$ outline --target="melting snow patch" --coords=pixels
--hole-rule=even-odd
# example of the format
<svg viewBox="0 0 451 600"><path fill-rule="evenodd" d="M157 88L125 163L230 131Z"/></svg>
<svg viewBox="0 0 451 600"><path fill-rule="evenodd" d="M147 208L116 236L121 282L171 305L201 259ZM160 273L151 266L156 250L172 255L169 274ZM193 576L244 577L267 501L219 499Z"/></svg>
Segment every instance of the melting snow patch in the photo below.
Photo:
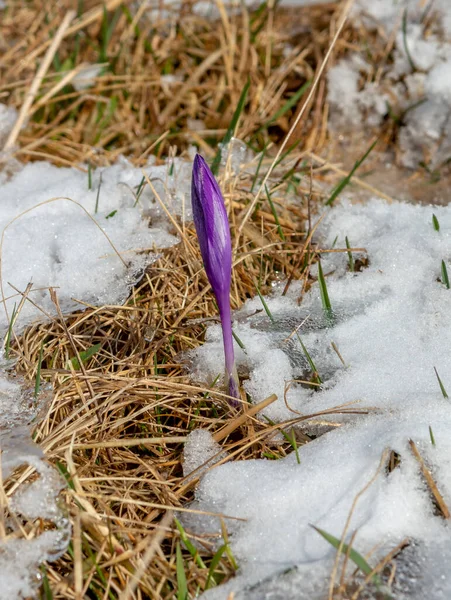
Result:
<svg viewBox="0 0 451 600"><path fill-rule="evenodd" d="M94 305L122 303L126 298L131 285L139 278L145 267L157 258L155 250L173 245L178 240L169 231L169 223L162 208L147 185L142 187L143 174L141 169L132 167L125 159L115 165L93 171L90 188L88 174L74 168L60 168L41 162L25 165L0 187L0 229L3 233L1 249L1 278L8 316L3 308L0 312L0 329L5 329L14 307L20 300L19 289L22 293L30 282L34 283L29 297L38 307L27 301L18 317L21 326L39 317L55 313L47 288L56 288L63 312L82 307L78 301ZM159 196L173 214L182 214L184 199L189 190L191 163L176 161L170 176L168 164L160 166L148 165L145 170Z"/></svg>
<svg viewBox="0 0 451 600"><path fill-rule="evenodd" d="M46 560L55 560L64 553L70 540L71 529L69 520L58 503L59 492L65 487L63 480L55 470L43 462L43 453L30 437L29 425L45 407L45 400L50 398L47 392L42 392L38 401L23 387L23 383L17 378L12 380L8 370L12 366L3 362L0 366L0 425L1 475L4 482L16 468L27 466L32 467L39 476L28 483L22 483L9 499L7 509L3 505L4 517L0 539L0 600L11 600L34 597L40 581L39 565ZM41 523L28 538L23 536L25 524L37 521Z"/></svg>
<svg viewBox="0 0 451 600"><path fill-rule="evenodd" d="M451 156L451 4L446 0L439 1L430 6L436 18L432 20L427 18L423 4L414 0L360 0L355 4L351 22L358 27L361 21L370 30L385 30L386 37L394 36L393 50L383 64L375 63L363 52L351 54L329 70L328 77L328 99L331 104L331 123L338 128L369 125L373 127L379 126L385 118L396 118L400 129L399 136L400 158L402 166L416 169L421 161L433 169L444 164Z"/></svg>
<svg viewBox="0 0 451 600"><path fill-rule="evenodd" d="M300 449L300 466L293 455L279 461L255 460L223 465L210 470L203 479L197 493L196 508L247 519L246 524L229 524L233 550L240 565L239 576L222 588L207 593L206 598L226 598L231 589L237 592L236 598L323 598L329 581L335 550L310 527L311 523L340 538L355 497L375 477L358 500L346 538L358 530L353 546L364 555L377 546L369 561L373 566L406 537L415 547L415 568L402 559L396 598L448 597L451 592L451 578L445 557L451 554L451 539L447 523L437 514L408 442L412 438L432 471L446 503L451 506L451 409L441 392L434 366L449 392L451 365L451 327L449 321L450 291L442 280L441 261L451 270L451 207L426 207L375 200L364 206L345 204L332 210L323 224L321 247L330 247L338 235L337 247L344 247L346 235L352 246L366 248L369 265L359 273L349 271L347 253L323 254L322 261L334 314L324 314L317 282L297 305L299 289L293 286L286 297L278 290L265 299L275 321L272 325L256 297L235 314L234 327L246 350L237 353L245 388L255 403L276 392L279 399L263 411L266 416L279 421L315 414L354 402L353 408L368 412L360 415L339 414L319 415L301 424L310 432L317 432L319 423L333 430ZM194 376L211 382L224 367L219 327L214 325L209 327L205 345L193 353ZM298 381L311 379L311 367L294 332L299 326L299 336L314 362L322 383L319 390ZM402 457L399 467L387 474L385 453L393 450ZM430 596L430 568L442 575L434 580L435 595ZM433 229L432 213L439 219L440 231ZM330 345L337 345L346 367ZM436 446L431 445L429 425L435 437ZM202 531L212 527L210 519Z"/></svg>

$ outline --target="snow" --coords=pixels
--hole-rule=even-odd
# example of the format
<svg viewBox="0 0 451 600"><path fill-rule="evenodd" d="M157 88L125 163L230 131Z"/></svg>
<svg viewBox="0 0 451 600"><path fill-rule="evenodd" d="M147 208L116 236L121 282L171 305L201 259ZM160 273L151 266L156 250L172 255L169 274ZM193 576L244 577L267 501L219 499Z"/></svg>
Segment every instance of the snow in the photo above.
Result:
<svg viewBox="0 0 451 600"><path fill-rule="evenodd" d="M0 311L0 331L6 329L14 307L21 300L17 290L24 291L30 281L34 285L29 297L38 307L26 301L16 322L19 327L45 315L55 315L55 308L50 300L49 287L56 288L61 306L65 312L82 307L80 302L96 305L121 303L126 299L131 285L139 279L145 267L156 259L158 249L172 246L178 239L169 232L169 223L159 202L154 198L147 184L137 201L136 196L145 171L151 180L160 198L174 214L180 214L190 179L190 163L177 161L170 177L168 164L156 166L149 163L144 170L134 167L124 159L111 167L99 168L92 172L92 186L88 189L88 172L74 168L60 168L44 162L31 163L20 167L18 171L0 187L0 229L2 233L1 256L1 278L7 311L3 305Z"/></svg>
<svg viewBox="0 0 451 600"><path fill-rule="evenodd" d="M6 480L13 470L24 465L32 466L40 476L29 483L22 483L10 498L8 504L9 517L4 521L8 535L0 540L0 600L12 600L34 596L39 580L37 568L45 560L55 560L64 553L70 540L71 529L69 520L58 502L59 492L65 487L65 483L57 472L43 461L44 456L41 450L30 438L30 424L45 408L46 404L50 399L50 390L44 390L36 401L27 389L24 382L16 376L12 379L12 362L3 361L0 365L0 438L2 479ZM46 530L29 539L17 539L22 537L22 525L24 518L29 520L42 519L46 524Z"/></svg>
<svg viewBox="0 0 451 600"><path fill-rule="evenodd" d="M14 124L14 123L17 118L17 112L15 108L0 104L0 143L2 147L3 145ZM1 3L0 8L1 10Z"/></svg>
<svg viewBox="0 0 451 600"><path fill-rule="evenodd" d="M271 586L277 589L281 580L286 579L282 597L303 599L324 598L330 578L335 551L310 525L315 525L340 539L354 499L363 490L352 514L349 534L359 531L352 545L363 554L378 546L369 562L373 565L406 537L416 541L420 555L425 555L423 548L431 549L439 543L449 556L451 545L448 527L433 512L430 498L418 470L418 464L408 449L407 438L413 438L426 456L435 463L445 454L449 459L451 448L448 438L450 419L447 407L440 407L429 421L436 435L437 449L431 447L426 423L413 411L402 419L387 420L386 416L374 416L357 425L349 425L328 434L300 448L301 465L297 464L294 455L279 461L257 460L227 464L212 470L204 478L197 491L197 500L192 507L247 519L245 523L236 524L227 520L233 552L240 566L239 575L225 586L204 595L205 598L225 598L232 590L237 592L235 598L274 598ZM401 465L388 475L380 463L388 448L401 454ZM417 587L408 598L441 597L428 595L419 574ZM437 591L451 590L451 580L449 576L434 583ZM447 478L439 478L439 485L449 498ZM421 569L421 577L431 566L428 559ZM287 585L287 570L292 570L292 585ZM249 591L261 582L258 593ZM403 590L399 589L397 598L402 598ZM441 456L436 452L441 447Z"/></svg>
<svg viewBox="0 0 451 600"><path fill-rule="evenodd" d="M285 297L278 285L265 300L275 322L271 322L256 297L234 314L234 329L246 349L236 348L238 367L245 390L255 404L275 392L279 398L257 417L281 422L305 416L294 429L317 439L299 448L300 465L294 454L276 461L262 459L213 465L202 459L202 450L197 447L198 469L208 470L201 478L193 508L243 518L245 522L226 519L231 547L240 568L235 578L203 595L208 600L225 600L233 591L235 600L323 600L328 594L336 552L309 524L350 541L373 566L405 539L410 545L397 556L395 584L390 593L401 600L444 599L451 597L451 578L448 567L451 554L449 525L435 510L428 490L408 441L412 438L431 471L446 504L451 506L451 446L449 439L451 416L449 400L442 395L434 367L449 392L451 328L449 321L450 292L442 282L441 261L451 270L451 207L423 207L374 199L364 206L344 202L329 213L317 233L321 248L329 248L337 237L337 247L344 248L346 235L352 246L366 248L369 265L357 274L349 272L346 253L321 255L333 309L333 317L324 314L317 282L298 304L300 288L294 283ZM400 115L397 156L401 167L416 168L423 162L431 169L439 168L451 158L451 5L445 1L434 2L435 20L424 20L425 4L412 0L356 0L350 21L357 29L362 25L395 43L387 62L376 65L365 52L350 52L328 71L329 126L350 137L354 130L374 128L375 134L390 115ZM193 379L211 384L223 368L221 332L218 325L209 326L204 346L191 353ZM183 516L186 528L202 535L220 534L220 523L211 517ZM323 382L319 391L298 380L311 380L312 372L295 330L310 353ZM390 473L386 470L388 451L397 451L402 462ZM440 222L440 232L432 227L433 212ZM368 592L368 598L380 597L374 585ZM350 580L353 565L346 567L345 576ZM429 428L433 430L436 446L432 445ZM345 365L331 346L337 346ZM361 414L345 414L346 407ZM205 449L213 440L204 437ZM402 27L403 13L406 17L405 34Z"/></svg>
<svg viewBox="0 0 451 600"><path fill-rule="evenodd" d="M451 327L446 326L450 292L441 281L441 260L451 269L451 210L447 207L425 207L398 203L388 204L376 199L364 206L345 204L329 213L321 230L321 247L330 247L337 235L343 249L346 235L353 246L366 248L370 265L359 273L349 273L347 252L323 254L322 265L327 277L327 285L334 313L332 321L323 312L318 284L313 285L298 307L299 286L293 285L286 296L281 295L283 284L265 299L275 323L271 324L257 296L234 314L234 329L245 347L245 352L236 347L238 371L249 373L243 386L256 403L275 392L280 399L267 409L269 417L284 420L292 416L283 399L286 385L291 380L308 377L310 369L297 337L293 332L297 330L324 381L323 389L319 393L293 382L285 395L291 407L304 413L313 412L358 399L360 409L374 407L392 410L423 406L424 396L434 394L438 403L443 402L433 369L434 365L445 379L451 364L443 350L451 341ZM211 383L222 370L220 326L215 324L208 328L205 345L192 352L194 376ZM331 345L332 341L337 345L347 366L343 366ZM434 231L431 218L434 212L440 224L440 231ZM390 378L395 368L397 377Z"/></svg>
<svg viewBox="0 0 451 600"><path fill-rule="evenodd" d="M400 164L409 168L417 168L422 161L434 169L444 164L451 156L451 7L446 0L434 3L433 10L435 17L430 24L425 17L425 5L415 0L401 0L397 3L390 0L358 0L353 7L351 24L357 28L362 23L370 30L377 30L388 39L394 34L394 46L390 56L380 64L376 64L364 51L351 53L328 71L328 100L331 106L331 125L337 129L349 132L349 126L360 128L367 126L377 128L387 118L394 115L400 119L399 128ZM402 23L404 15L406 19L405 32Z"/></svg>
<svg viewBox="0 0 451 600"><path fill-rule="evenodd" d="M312 598L324 596L335 551L308 525L312 523L340 538L354 499L376 473L385 448L401 454L401 466L387 476L384 466L356 506L347 538L358 529L354 546L364 555L377 545L378 550L372 558L373 565L407 536L418 544L421 576L437 557L433 545L440 542L447 556L451 551L451 540L446 523L434 514L430 498L407 442L412 437L432 469L446 502L451 503L451 444L448 433L451 427L450 401L443 397L434 370L435 366L446 388L450 388L451 356L445 350L451 346L451 327L448 316L451 291L441 282L441 260L451 269L451 208L417 206L375 199L363 206L345 202L327 215L319 234L322 248L330 247L338 235L337 247L343 247L346 235L353 247L366 247L369 265L359 273L349 273L347 252L322 255L322 264L334 313L332 319L323 313L318 283L314 284L298 307L299 287L293 286L284 298L278 286L266 300L275 323L271 324L265 312L255 313L261 306L259 298L253 299L235 314L234 329L247 350L236 352L240 371L249 375L243 386L255 403L276 392L278 400L263 411L265 416L280 422L302 415L316 415L299 425L308 434L325 434L300 449L301 465L297 464L294 454L280 461L258 460L227 464L212 469L204 476L196 495L196 508L248 519L244 526L230 523L232 547L240 566L239 576L224 587L204 595L208 598L225 598L231 590L239 592L234 598L272 598L267 580L278 581L285 569L296 569L291 589L284 575L284 598ZM222 369L219 328L215 324L208 329L206 343L194 353L195 377L212 381ZM321 391L313 391L293 380L309 376L309 367L296 336L291 335L297 329L323 380ZM317 413L345 405L369 414L351 415ZM437 598L451 590L451 575L436 581ZM419 584L409 598L424 598L426 588ZM345 368L330 345L335 342L346 364ZM256 596L245 590L264 580ZM299 592L299 581L308 575L309 584ZM434 212L441 226L436 232L431 221ZM436 447L431 446L429 424L435 436Z"/></svg>
<svg viewBox="0 0 451 600"><path fill-rule="evenodd" d="M184 451L183 474L188 481L190 478L199 477L211 466L227 456L219 444L211 436L207 430L198 429L191 432L185 445Z"/></svg>

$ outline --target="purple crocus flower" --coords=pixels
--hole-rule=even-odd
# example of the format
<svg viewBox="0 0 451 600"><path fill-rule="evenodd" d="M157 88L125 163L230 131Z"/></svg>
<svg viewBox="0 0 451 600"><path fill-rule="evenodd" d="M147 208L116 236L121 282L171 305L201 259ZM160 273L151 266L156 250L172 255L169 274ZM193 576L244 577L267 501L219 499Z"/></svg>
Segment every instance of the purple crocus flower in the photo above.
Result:
<svg viewBox="0 0 451 600"><path fill-rule="evenodd" d="M218 304L222 327L225 358L226 382L229 395L235 398L240 398L237 372L235 364L231 320L230 298L232 255L230 232L227 214L221 191L211 171L203 158L198 153L194 160L192 175L191 196L194 222L196 229L205 270Z"/></svg>

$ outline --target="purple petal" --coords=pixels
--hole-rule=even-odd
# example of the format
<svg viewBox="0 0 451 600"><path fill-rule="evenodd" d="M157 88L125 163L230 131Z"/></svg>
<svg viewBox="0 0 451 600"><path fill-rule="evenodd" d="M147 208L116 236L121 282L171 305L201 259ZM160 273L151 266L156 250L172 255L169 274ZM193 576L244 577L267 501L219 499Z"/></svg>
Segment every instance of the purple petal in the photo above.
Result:
<svg viewBox="0 0 451 600"><path fill-rule="evenodd" d="M215 293L230 289L231 273L231 241L227 213L220 189L206 162L200 155L196 155L193 166L192 189L192 195L193 217L198 237L202 257L208 278Z"/></svg>
<svg viewBox="0 0 451 600"><path fill-rule="evenodd" d="M220 314L223 334L226 372L226 377L229 395L239 398L238 379L235 366L230 305L230 294L232 253L230 232L227 213L221 191L206 162L200 155L196 155L193 166L191 193L194 223L196 228L201 254L206 272L216 298Z"/></svg>

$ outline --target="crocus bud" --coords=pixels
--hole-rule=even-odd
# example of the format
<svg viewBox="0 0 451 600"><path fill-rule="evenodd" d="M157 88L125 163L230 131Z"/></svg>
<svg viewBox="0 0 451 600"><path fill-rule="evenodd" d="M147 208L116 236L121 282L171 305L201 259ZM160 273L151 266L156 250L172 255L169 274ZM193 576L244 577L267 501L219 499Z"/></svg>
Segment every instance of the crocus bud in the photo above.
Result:
<svg viewBox="0 0 451 600"><path fill-rule="evenodd" d="M230 232L227 214L223 198L219 187L211 171L203 158L198 153L194 160L192 175L191 196L194 222L199 242L201 254L208 279L216 298L220 314L223 336L225 359L226 382L229 395L239 399L238 378L235 363L231 320L230 297L232 254Z"/></svg>

